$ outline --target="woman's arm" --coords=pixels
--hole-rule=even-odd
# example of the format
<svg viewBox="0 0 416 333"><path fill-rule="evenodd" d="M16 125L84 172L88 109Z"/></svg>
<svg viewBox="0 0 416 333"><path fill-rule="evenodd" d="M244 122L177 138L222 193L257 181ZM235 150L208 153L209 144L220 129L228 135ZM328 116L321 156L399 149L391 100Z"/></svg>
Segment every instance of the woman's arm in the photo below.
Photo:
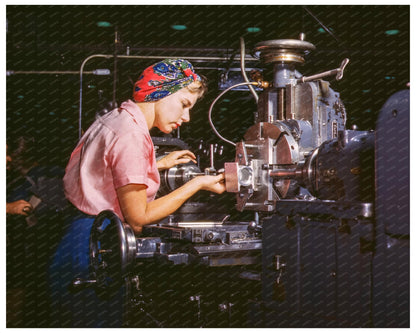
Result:
<svg viewBox="0 0 416 333"><path fill-rule="evenodd" d="M135 233L140 233L144 225L152 224L165 217L173 213L179 208L192 196L200 190L205 190L220 194L225 191L224 178L224 174L214 176L204 176L196 177L179 188L172 192L151 202L147 202L146 190L146 186L141 184L129 184L117 189L117 193L122 213L126 221L133 229Z"/></svg>

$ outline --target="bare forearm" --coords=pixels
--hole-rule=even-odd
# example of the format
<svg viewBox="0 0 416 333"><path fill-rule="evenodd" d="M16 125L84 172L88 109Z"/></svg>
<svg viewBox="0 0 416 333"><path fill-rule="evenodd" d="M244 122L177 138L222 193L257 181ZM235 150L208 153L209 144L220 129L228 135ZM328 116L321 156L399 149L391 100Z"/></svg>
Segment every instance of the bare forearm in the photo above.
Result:
<svg viewBox="0 0 416 333"><path fill-rule="evenodd" d="M173 213L178 209L191 197L199 191L201 187L196 179L185 184L181 187L170 193L153 201L148 203L146 208L146 219L148 222L148 224L154 223L163 218Z"/></svg>
<svg viewBox="0 0 416 333"><path fill-rule="evenodd" d="M152 224L176 211L182 204L200 189L199 181L193 180L167 195L147 203L145 186L137 185L128 185L117 190L120 204L125 220L133 229L136 233L140 233L144 225Z"/></svg>
<svg viewBox="0 0 416 333"><path fill-rule="evenodd" d="M126 222L129 223L136 233L140 233L143 226L154 223L163 218L173 213L191 197L200 190L207 190L216 193L221 193L225 191L225 187L223 183L223 174L216 176L205 176L197 177L193 179L174 191L162 197L147 203L146 186L139 184L129 184L117 189L117 193L121 209Z"/></svg>

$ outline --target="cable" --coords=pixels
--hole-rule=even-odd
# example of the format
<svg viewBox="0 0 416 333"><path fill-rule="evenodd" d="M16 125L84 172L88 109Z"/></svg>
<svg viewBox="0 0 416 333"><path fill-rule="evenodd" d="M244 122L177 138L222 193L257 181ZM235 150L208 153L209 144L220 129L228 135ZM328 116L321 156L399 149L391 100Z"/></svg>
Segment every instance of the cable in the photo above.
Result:
<svg viewBox="0 0 416 333"><path fill-rule="evenodd" d="M250 85L261 86L261 82L242 82L244 83L239 83L232 86L226 89L220 94L217 97L211 104L208 114L208 119L211 127L216 135L222 140L234 146L236 146L237 145L233 142L221 136L217 130L216 129L212 121L212 111L215 104L225 93L234 88L240 86L246 85Z"/></svg>
<svg viewBox="0 0 416 333"><path fill-rule="evenodd" d="M303 8L310 16L316 20L321 27L335 39L338 43L342 44L342 40L341 42L336 35L327 27L310 11L311 10L306 7L308 6L303 6Z"/></svg>
<svg viewBox="0 0 416 333"><path fill-rule="evenodd" d="M240 37L240 48L241 52L240 57L240 62L241 72L245 82L250 82L247 76L245 69L245 47L244 38L242 37ZM254 98L257 104L259 98L254 88L250 85L248 87Z"/></svg>

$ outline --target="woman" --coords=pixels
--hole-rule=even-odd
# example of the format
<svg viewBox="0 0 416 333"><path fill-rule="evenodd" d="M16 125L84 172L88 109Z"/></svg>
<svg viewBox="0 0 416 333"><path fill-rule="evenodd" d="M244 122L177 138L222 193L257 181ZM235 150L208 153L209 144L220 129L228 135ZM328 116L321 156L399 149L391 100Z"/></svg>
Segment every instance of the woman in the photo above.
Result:
<svg viewBox="0 0 416 333"><path fill-rule="evenodd" d="M169 168L180 163L185 163L196 158L190 151L176 152L156 163L154 148L148 131L155 126L165 133L169 133L190 119L190 110L205 91L205 86L201 79L194 71L190 62L180 60L165 60L147 68L136 83L134 90L134 101L124 102L119 109L114 110L96 121L85 134L71 156L64 179L67 198L81 211L90 215L95 215L106 209L111 209L131 226L136 233L140 233L143 225L154 223L172 213L200 189L219 193L224 192L223 175L198 177L165 197L153 200L159 186L159 170Z"/></svg>
<svg viewBox="0 0 416 333"><path fill-rule="evenodd" d="M96 120L86 132L73 152L67 166L64 181L66 196L77 209L77 216L73 219L57 253L51 269L56 297L53 307L64 322L58 320L52 326L115 327L120 326L120 319L114 312L106 313L106 308L118 308L116 304L106 304L99 310L92 308L84 308L82 297L75 301L63 288L67 288L70 277L88 278L89 246L88 239L94 216L104 210L113 210L121 219L129 224L136 234L140 234L144 225L152 224L174 212L188 199L200 190L207 190L219 194L225 192L224 175L196 177L171 193L155 200L160 181L158 171L195 160L195 155L188 150L173 152L157 162L149 130L155 126L165 133L169 133L190 119L190 111L206 89L205 82L195 73L191 64L184 59L166 59L147 68L135 84L133 94L134 101L129 100L116 109ZM71 304L74 309L63 311L60 307ZM90 310L90 319L82 319ZM88 302L93 299L94 295L89 295ZM62 313L67 313L66 318L62 318ZM66 281L62 281L62 276L66 276Z"/></svg>

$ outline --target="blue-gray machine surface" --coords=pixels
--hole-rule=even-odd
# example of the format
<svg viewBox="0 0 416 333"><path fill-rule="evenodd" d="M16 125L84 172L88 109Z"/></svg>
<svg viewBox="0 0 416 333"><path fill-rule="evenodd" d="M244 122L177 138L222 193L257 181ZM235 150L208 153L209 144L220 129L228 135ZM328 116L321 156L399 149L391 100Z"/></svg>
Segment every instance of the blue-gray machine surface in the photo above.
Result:
<svg viewBox="0 0 416 333"><path fill-rule="evenodd" d="M236 192L237 206L240 210L254 210L260 212L258 227L262 229L262 301L257 304L255 320L262 327L409 327L409 90L401 91L390 98L380 112L375 131L346 130L346 112L339 97L322 78L331 74L341 79L347 58L338 69L306 78L296 71L295 65L303 62L303 53L314 49L313 45L301 40L274 40L259 43L256 48L264 62L274 64L274 87L266 89L259 97L257 123L246 132L244 140L236 144L236 158L234 163L226 163L225 168L227 191Z"/></svg>
<svg viewBox="0 0 416 333"><path fill-rule="evenodd" d="M378 118L376 130L375 160L376 166L376 204L375 211L376 221L375 232L376 242L373 263L374 298L373 304L374 324L379 327L409 327L409 298L410 282L409 271L410 209L409 205L410 189L409 145L410 139L410 94L408 90L398 92L389 98L383 107Z"/></svg>

